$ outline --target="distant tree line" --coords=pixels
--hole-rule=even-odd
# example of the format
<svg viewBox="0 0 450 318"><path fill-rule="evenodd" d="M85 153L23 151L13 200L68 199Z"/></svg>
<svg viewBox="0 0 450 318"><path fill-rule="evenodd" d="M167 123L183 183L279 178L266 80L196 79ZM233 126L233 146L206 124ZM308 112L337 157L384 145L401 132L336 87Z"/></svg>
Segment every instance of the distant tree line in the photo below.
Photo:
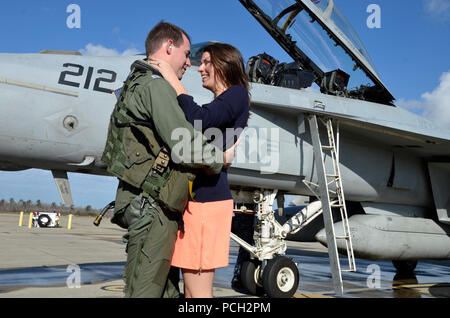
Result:
<svg viewBox="0 0 450 318"><path fill-rule="evenodd" d="M61 204L57 205L54 201L50 204L41 202L40 200L33 202L30 200L25 201L21 199L16 202L13 197L8 200L2 199L0 201L0 211L7 212L29 212L57 212L66 215L70 214L77 215L95 215L100 212L100 210L94 209L89 205L82 207L76 207L73 205L68 206Z"/></svg>

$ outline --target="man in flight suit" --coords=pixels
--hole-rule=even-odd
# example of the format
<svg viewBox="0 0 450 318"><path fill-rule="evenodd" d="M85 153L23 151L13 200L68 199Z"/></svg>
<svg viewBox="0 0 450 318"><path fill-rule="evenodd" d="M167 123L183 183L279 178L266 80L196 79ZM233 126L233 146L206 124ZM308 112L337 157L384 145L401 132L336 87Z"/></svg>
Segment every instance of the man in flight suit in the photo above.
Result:
<svg viewBox="0 0 450 318"><path fill-rule="evenodd" d="M150 298L169 297L179 297L178 272L170 268L170 264L177 233L187 199L189 183L195 176L195 169L203 169L209 173L216 174L220 172L223 166L232 161L234 150L225 153L207 142L206 138L188 123L183 112L178 104L175 91L161 75L146 62L150 59L160 59L169 63L181 79L186 70L190 65L190 38L182 29L169 23L161 22L150 32L146 41L147 59L133 62L132 70L122 89L110 121L107 141L102 160L107 166L107 170L119 178L119 184L116 197L113 222L128 230L123 239L127 242L127 262L124 269L125 297L146 297ZM189 133L190 149L180 154L172 150L179 140L172 140L172 131L180 128ZM201 162L196 158L202 158Z"/></svg>

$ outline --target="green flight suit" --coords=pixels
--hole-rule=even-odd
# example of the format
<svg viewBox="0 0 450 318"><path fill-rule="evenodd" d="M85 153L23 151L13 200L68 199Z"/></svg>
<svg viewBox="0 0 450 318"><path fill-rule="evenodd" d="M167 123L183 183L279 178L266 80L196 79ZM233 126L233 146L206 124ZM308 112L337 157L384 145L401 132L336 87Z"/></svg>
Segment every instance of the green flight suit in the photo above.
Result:
<svg viewBox="0 0 450 318"><path fill-rule="evenodd" d="M127 242L127 262L123 274L126 284L124 292L126 297L134 297L157 298L161 297L174 298L179 297L179 287L178 289L179 275L178 270L171 268L170 264L174 246L177 235L179 215L176 215L177 212L163 211L158 204L150 198L141 208L142 198L142 193L133 199L126 209L125 215L134 215L138 212L142 213L142 218L129 227L128 232L124 237Z"/></svg>
<svg viewBox="0 0 450 318"><path fill-rule="evenodd" d="M182 214L178 212L173 212L163 207L150 195L143 190L124 181L119 174L111 171L117 175L120 180L116 196L114 217L119 216L125 219L129 230L123 239L127 244L127 262L124 269L125 297L145 297L149 298L166 297L179 297L179 274L178 270L171 269L170 264L179 225L182 220ZM154 127L152 131L170 152L180 140L172 140L172 132L176 129L182 129L190 134L190 153L186 151L174 155L181 166L185 168L196 169L202 168L208 172L216 174L220 172L223 166L223 154L221 150L207 143L207 139L193 128L178 105L176 93L167 81L145 62L137 61L131 67L139 70L141 75L126 82L127 92L121 94L122 106L126 104L126 114L136 122L152 122ZM126 167L123 173L125 177L128 172L132 180L139 179L143 180L148 171L142 169L142 178L139 177L141 162L122 165L117 165L117 161L126 156L121 155L114 157L117 149L125 148L130 141L130 137L124 138L117 147L117 131L112 133L114 122L113 118L118 106L116 105L110 124L107 143L112 147L107 147L101 160L107 163L109 170L113 165ZM145 149L150 148L147 144L139 149L139 158L145 158ZM142 139L135 139L132 143L142 143ZM185 178L181 182L185 183ZM130 170L126 169L131 166Z"/></svg>

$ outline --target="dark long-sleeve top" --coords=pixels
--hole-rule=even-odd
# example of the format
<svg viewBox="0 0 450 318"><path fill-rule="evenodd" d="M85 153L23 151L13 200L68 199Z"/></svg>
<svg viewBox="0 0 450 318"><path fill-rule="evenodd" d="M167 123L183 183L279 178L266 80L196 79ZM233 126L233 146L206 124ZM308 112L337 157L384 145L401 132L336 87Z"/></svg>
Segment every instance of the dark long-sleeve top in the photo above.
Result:
<svg viewBox="0 0 450 318"><path fill-rule="evenodd" d="M185 114L187 120L193 125L195 129L200 130L200 120L201 122L201 129L207 138L209 137L209 131L213 135L220 130L222 136L221 140L217 139L211 138L211 142L220 148L227 149L234 145L242 131L247 125L249 114L249 97L248 92L243 86L233 86L214 99L211 103L200 106L196 103L191 96L183 94L178 96L178 101L180 106ZM200 170L194 182L193 191L195 194L194 200L197 202L208 202L232 199L231 193L228 181L227 171L224 168L218 175L208 175ZM230 132L230 128L233 128L232 132ZM207 130L210 128L218 128L214 129Z"/></svg>

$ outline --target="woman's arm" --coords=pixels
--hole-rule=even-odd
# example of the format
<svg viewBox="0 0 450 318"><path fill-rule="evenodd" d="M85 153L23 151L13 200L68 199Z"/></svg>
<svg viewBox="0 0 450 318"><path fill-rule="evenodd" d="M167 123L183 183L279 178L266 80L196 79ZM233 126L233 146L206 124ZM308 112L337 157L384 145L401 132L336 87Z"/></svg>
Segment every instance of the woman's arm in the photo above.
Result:
<svg viewBox="0 0 450 318"><path fill-rule="evenodd" d="M161 73L161 74L175 90L177 94L179 104L186 116L186 119L194 126L194 121L201 120L203 130L213 127L225 127L234 121L238 115L243 111L242 107L242 103L247 103L248 97L248 92L242 87L236 86L232 87L208 104L201 106L196 103L192 96L188 95L183 85L171 67L167 62L160 60L149 60L148 63Z"/></svg>
<svg viewBox="0 0 450 318"><path fill-rule="evenodd" d="M182 94L177 97L179 104L185 114L188 121L192 124L197 120L201 120L203 130L213 127L217 128L226 127L232 124L243 111L243 102L248 103L247 100L248 96L245 89L237 86L233 86L210 103L202 106L202 107L195 103L193 97L185 94Z"/></svg>

